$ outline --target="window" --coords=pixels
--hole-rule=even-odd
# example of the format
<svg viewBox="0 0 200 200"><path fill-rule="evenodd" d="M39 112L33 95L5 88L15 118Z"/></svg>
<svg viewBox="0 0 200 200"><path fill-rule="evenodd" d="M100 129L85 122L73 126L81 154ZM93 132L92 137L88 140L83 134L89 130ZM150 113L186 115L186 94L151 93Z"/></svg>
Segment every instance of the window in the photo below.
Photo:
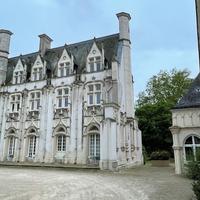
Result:
<svg viewBox="0 0 200 200"><path fill-rule="evenodd" d="M97 105L101 104L101 93L102 95L101 88L101 84L97 83L99 84L92 84L88 86L88 104L91 105Z"/></svg>
<svg viewBox="0 0 200 200"><path fill-rule="evenodd" d="M31 111L38 110L39 110L40 104L40 95L41 97L40 92L31 92L30 95L30 109Z"/></svg>
<svg viewBox="0 0 200 200"><path fill-rule="evenodd" d="M89 157L92 159L96 160L100 160L100 135L98 134L91 134L89 137Z"/></svg>
<svg viewBox="0 0 200 200"><path fill-rule="evenodd" d="M70 75L70 62L63 62L59 64L58 71L58 77L62 77Z"/></svg>
<svg viewBox="0 0 200 200"><path fill-rule="evenodd" d="M101 64L102 66L101 62L101 58L102 57L99 56L95 57L89 58L89 70L90 72L99 71L101 70Z"/></svg>
<svg viewBox="0 0 200 200"><path fill-rule="evenodd" d="M57 136L57 150L58 152L62 152L66 151L66 136L64 135L61 135Z"/></svg>
<svg viewBox="0 0 200 200"><path fill-rule="evenodd" d="M19 94L14 94L16 95L11 95L10 98L10 107L11 113L15 112L19 112L21 103L21 95Z"/></svg>
<svg viewBox="0 0 200 200"><path fill-rule="evenodd" d="M199 152L200 154L200 138L199 138L195 136L190 136L185 142L184 148L185 154L185 160L187 161L194 160L192 159L196 160L197 158L197 152Z"/></svg>
<svg viewBox="0 0 200 200"><path fill-rule="evenodd" d="M18 84L22 83L23 79L23 71L16 71L18 72L14 72L13 83L14 84Z"/></svg>
<svg viewBox="0 0 200 200"><path fill-rule="evenodd" d="M14 156L15 142L15 137L14 136L10 136L9 139L9 144L8 151L8 155L9 157L13 157Z"/></svg>
<svg viewBox="0 0 200 200"><path fill-rule="evenodd" d="M67 108L69 105L69 88L61 88L57 89L57 108Z"/></svg>
<svg viewBox="0 0 200 200"><path fill-rule="evenodd" d="M35 81L42 80L43 78L43 68L41 67L34 67L32 71L32 80Z"/></svg>
<svg viewBox="0 0 200 200"><path fill-rule="evenodd" d="M36 147L36 136L32 135L34 136L29 136L29 140L28 153L28 157L30 158L34 158L35 157Z"/></svg>

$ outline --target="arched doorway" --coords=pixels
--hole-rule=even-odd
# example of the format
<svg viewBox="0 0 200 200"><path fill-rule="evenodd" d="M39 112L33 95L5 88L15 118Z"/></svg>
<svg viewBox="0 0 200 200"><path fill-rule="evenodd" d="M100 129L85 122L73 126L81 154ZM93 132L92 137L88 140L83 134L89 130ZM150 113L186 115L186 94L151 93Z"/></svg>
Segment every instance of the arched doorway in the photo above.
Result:
<svg viewBox="0 0 200 200"><path fill-rule="evenodd" d="M89 164L97 164L95 165L99 164L100 158L100 137L99 128L96 126L92 126L88 131L88 156Z"/></svg>

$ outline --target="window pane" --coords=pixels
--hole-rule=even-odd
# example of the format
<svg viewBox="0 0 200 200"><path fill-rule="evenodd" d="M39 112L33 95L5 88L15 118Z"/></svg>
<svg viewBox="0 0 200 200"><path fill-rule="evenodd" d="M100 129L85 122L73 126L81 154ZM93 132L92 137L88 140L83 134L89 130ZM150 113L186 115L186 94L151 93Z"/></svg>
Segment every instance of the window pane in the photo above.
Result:
<svg viewBox="0 0 200 200"><path fill-rule="evenodd" d="M99 104L100 104L101 98L101 93L99 92L97 93L96 94L96 103Z"/></svg>
<svg viewBox="0 0 200 200"><path fill-rule="evenodd" d="M62 95L62 89L59 89L58 91L58 95Z"/></svg>
<svg viewBox="0 0 200 200"><path fill-rule="evenodd" d="M37 92L37 98L40 98L40 92Z"/></svg>
<svg viewBox="0 0 200 200"><path fill-rule="evenodd" d="M60 97L58 100L58 107L62 107L62 99Z"/></svg>
<svg viewBox="0 0 200 200"><path fill-rule="evenodd" d="M36 99L37 109L39 109L40 105L40 99L38 99L37 101Z"/></svg>
<svg viewBox="0 0 200 200"><path fill-rule="evenodd" d="M66 71L66 75L67 77L70 73L70 70L67 66Z"/></svg>
<svg viewBox="0 0 200 200"><path fill-rule="evenodd" d="M20 100L20 95L17 95L17 100Z"/></svg>
<svg viewBox="0 0 200 200"><path fill-rule="evenodd" d="M94 62L94 58L90 58L89 60L90 62Z"/></svg>
<svg viewBox="0 0 200 200"><path fill-rule="evenodd" d="M34 93L31 93L31 98L34 99L35 95Z"/></svg>
<svg viewBox="0 0 200 200"><path fill-rule="evenodd" d="M34 101L31 101L31 110L34 110Z"/></svg>
<svg viewBox="0 0 200 200"><path fill-rule="evenodd" d="M90 63L90 72L94 72L94 63Z"/></svg>
<svg viewBox="0 0 200 200"><path fill-rule="evenodd" d="M195 143L196 144L200 144L200 138L196 137L194 137Z"/></svg>
<svg viewBox="0 0 200 200"><path fill-rule="evenodd" d="M65 88L64 91L65 94L68 94L69 93L69 89L67 88Z"/></svg>
<svg viewBox="0 0 200 200"><path fill-rule="evenodd" d="M102 63L98 62L96 64L97 71L100 71L101 69L101 64Z"/></svg>
<svg viewBox="0 0 200 200"><path fill-rule="evenodd" d="M62 68L64 67L60 68L60 77L63 77L64 75L64 68Z"/></svg>
<svg viewBox="0 0 200 200"><path fill-rule="evenodd" d="M89 85L89 87L88 85L89 91L93 91L93 85Z"/></svg>
<svg viewBox="0 0 200 200"><path fill-rule="evenodd" d="M89 104L92 105L93 103L93 94L90 94L89 97Z"/></svg>
<svg viewBox="0 0 200 200"><path fill-rule="evenodd" d="M20 104L18 102L17 106L17 110L18 112L20 108Z"/></svg>
<svg viewBox="0 0 200 200"><path fill-rule="evenodd" d="M190 137L186 140L185 144L192 144L192 137Z"/></svg>
<svg viewBox="0 0 200 200"><path fill-rule="evenodd" d="M99 84L94 85L96 86L96 90L101 90L101 85Z"/></svg>
<svg viewBox="0 0 200 200"><path fill-rule="evenodd" d="M185 147L186 159L188 161L195 159L194 158L193 150L192 147Z"/></svg>
<svg viewBox="0 0 200 200"><path fill-rule="evenodd" d="M68 107L68 97L66 97L64 98L65 102L65 107Z"/></svg>

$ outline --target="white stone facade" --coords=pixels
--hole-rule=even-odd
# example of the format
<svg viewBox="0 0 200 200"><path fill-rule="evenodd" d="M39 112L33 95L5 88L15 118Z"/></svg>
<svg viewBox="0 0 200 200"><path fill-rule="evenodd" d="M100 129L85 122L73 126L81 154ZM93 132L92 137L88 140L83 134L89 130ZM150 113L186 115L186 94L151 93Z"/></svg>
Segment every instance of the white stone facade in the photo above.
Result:
<svg viewBox="0 0 200 200"><path fill-rule="evenodd" d="M130 15L126 13L118 13L120 32L121 33L79 43L51 49L51 39L44 34L40 36L40 51L35 53L8 59L0 68L6 71L6 77L2 80L0 90L0 161L21 162L55 163L89 165L98 165L102 169L106 169L115 170L122 167L142 164L143 160L142 153L142 148L141 133L137 125L137 121L134 117L133 96L133 84L131 72L131 58L129 25ZM6 56L2 56L4 51L4 45L8 50L10 33L4 30L0 30L0 52L0 60L5 60ZM6 40L3 40L6 34Z"/></svg>

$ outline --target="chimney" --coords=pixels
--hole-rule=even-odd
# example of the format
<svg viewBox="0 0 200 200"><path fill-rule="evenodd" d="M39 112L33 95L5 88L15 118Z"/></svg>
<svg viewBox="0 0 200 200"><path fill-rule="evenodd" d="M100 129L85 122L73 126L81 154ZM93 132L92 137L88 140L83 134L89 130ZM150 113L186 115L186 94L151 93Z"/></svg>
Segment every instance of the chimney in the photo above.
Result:
<svg viewBox="0 0 200 200"><path fill-rule="evenodd" d="M9 51L10 43L10 38L12 34L10 31L2 29L0 29L0 85L4 83L6 79L7 68L8 60Z"/></svg>
<svg viewBox="0 0 200 200"><path fill-rule="evenodd" d="M39 34L40 42L39 50L41 54L43 57L46 51L47 50L51 48L51 42L53 41L50 37L45 34L41 34L40 36Z"/></svg>
<svg viewBox="0 0 200 200"><path fill-rule="evenodd" d="M130 33L129 26L129 22L131 19L131 18L130 14L123 12L119 13L117 15L119 22L119 26L120 40L126 40L130 42Z"/></svg>

